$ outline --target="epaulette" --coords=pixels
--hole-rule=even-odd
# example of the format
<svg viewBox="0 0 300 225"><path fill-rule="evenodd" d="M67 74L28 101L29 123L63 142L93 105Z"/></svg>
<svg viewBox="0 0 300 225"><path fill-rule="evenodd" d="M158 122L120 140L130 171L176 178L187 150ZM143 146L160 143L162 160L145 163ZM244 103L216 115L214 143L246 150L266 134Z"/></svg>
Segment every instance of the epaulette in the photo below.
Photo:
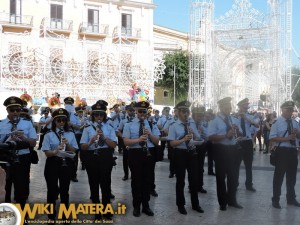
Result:
<svg viewBox="0 0 300 225"><path fill-rule="evenodd" d="M86 124L84 127L86 128L87 127L92 126L90 124Z"/></svg>
<svg viewBox="0 0 300 225"><path fill-rule="evenodd" d="M73 114L76 116L78 116L78 114L76 113Z"/></svg>
<svg viewBox="0 0 300 225"><path fill-rule="evenodd" d="M169 117L168 119L167 117L167 120L171 120L172 118L173 117Z"/></svg>
<svg viewBox="0 0 300 225"><path fill-rule="evenodd" d="M154 121L153 122L152 120L152 124L155 125L158 123Z"/></svg>
<svg viewBox="0 0 300 225"><path fill-rule="evenodd" d="M127 123L133 122L132 121L132 120L128 120Z"/></svg>
<svg viewBox="0 0 300 225"><path fill-rule="evenodd" d="M113 128L115 127L111 124L107 124L110 126Z"/></svg>
<svg viewBox="0 0 300 225"><path fill-rule="evenodd" d="M32 121L30 119L26 118L22 118L22 119L28 121Z"/></svg>
<svg viewBox="0 0 300 225"><path fill-rule="evenodd" d="M106 120L113 120L109 117L107 117Z"/></svg>

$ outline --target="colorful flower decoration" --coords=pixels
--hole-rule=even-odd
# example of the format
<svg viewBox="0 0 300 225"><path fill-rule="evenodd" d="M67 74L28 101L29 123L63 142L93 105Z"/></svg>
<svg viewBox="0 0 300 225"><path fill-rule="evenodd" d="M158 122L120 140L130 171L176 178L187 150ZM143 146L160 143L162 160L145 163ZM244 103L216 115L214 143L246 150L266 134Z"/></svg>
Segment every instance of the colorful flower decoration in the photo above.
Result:
<svg viewBox="0 0 300 225"><path fill-rule="evenodd" d="M60 102L59 98L55 97L52 97L51 99L50 97L49 104L51 107L55 107L60 106L61 103Z"/></svg>
<svg viewBox="0 0 300 225"><path fill-rule="evenodd" d="M20 98L21 99L24 101L26 101L28 104L28 102L32 102L32 98L29 94L25 93L21 95Z"/></svg>
<svg viewBox="0 0 300 225"><path fill-rule="evenodd" d="M146 90L138 86L137 85L135 82L133 85L132 83L132 88L133 89L129 90L129 95L131 99L129 100L137 102L145 101L149 101L149 90Z"/></svg>

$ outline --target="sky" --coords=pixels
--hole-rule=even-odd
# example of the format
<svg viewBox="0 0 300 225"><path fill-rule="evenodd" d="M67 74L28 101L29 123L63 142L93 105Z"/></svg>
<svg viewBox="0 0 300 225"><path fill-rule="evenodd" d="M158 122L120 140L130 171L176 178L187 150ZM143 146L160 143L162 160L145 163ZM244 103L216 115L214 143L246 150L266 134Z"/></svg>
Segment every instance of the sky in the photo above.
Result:
<svg viewBox="0 0 300 225"><path fill-rule="evenodd" d="M189 32L189 20L190 0L153 0L153 3L157 5L156 9L154 11L154 24L166 27L177 30L183 32ZM294 49L292 57L293 57L293 65L300 66L300 58L298 58L300 54L300 0L293 0L293 39L292 41ZM215 6L215 18L217 18L224 14L230 9L234 2L234 0L214 0ZM267 12L268 8L267 1L269 0L249 0L253 7L258 10L262 12Z"/></svg>

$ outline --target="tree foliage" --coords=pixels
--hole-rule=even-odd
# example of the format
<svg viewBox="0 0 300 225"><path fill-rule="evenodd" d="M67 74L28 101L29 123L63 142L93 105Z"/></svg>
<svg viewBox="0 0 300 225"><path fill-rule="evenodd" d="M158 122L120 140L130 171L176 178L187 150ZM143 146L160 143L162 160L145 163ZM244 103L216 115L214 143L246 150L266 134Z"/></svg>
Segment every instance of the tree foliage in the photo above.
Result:
<svg viewBox="0 0 300 225"><path fill-rule="evenodd" d="M174 64L175 66L175 72L176 76L175 81L175 90L176 104L181 101L186 100L188 96L189 74L189 59L188 52L186 51L178 50L176 51L171 53L167 53L164 57L165 63L164 63L166 67L165 69L165 73L162 80L159 80L155 85L159 87L163 87L169 89L172 96L174 96Z"/></svg>
<svg viewBox="0 0 300 225"><path fill-rule="evenodd" d="M295 101L297 107L299 108L300 106L300 80L298 83L298 81L300 78L300 69L295 67L293 67L292 70L292 75L293 73L292 80L292 91L295 87L294 93L293 91L292 97L293 101Z"/></svg>

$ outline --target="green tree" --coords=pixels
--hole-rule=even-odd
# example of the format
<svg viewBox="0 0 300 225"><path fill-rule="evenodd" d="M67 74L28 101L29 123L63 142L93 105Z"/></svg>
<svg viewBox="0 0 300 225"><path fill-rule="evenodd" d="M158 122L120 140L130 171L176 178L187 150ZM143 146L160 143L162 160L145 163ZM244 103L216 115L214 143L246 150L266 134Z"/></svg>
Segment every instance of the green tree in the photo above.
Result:
<svg viewBox="0 0 300 225"><path fill-rule="evenodd" d="M164 63L166 67L165 69L165 73L162 80L159 80L154 86L167 88L169 89L172 96L174 96L174 64L175 66L175 72L176 76L175 81L175 90L176 104L181 101L186 100L188 96L189 74L189 58L188 53L187 51L177 50L177 51L170 53L165 54L164 57L165 63Z"/></svg>
<svg viewBox="0 0 300 225"><path fill-rule="evenodd" d="M300 69L295 67L293 67L292 70L292 75L293 73L292 80L292 90L294 90L293 95L292 93L292 98L298 108L300 107L300 80L298 83L298 81L300 78Z"/></svg>

